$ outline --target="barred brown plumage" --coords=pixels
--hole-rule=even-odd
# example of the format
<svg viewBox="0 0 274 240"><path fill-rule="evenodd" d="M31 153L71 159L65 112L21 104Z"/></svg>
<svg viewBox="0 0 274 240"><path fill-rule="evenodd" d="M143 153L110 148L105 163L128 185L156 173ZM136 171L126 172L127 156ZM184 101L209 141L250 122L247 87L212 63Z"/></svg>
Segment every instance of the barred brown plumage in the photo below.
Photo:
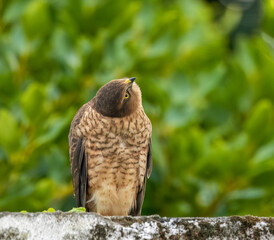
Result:
<svg viewBox="0 0 274 240"><path fill-rule="evenodd" d="M142 106L141 94L140 87L134 82L135 78L125 78L123 79L113 80L100 88L95 97L81 107L72 121L69 135L70 155L74 192L77 204L77 206L84 206L89 211L96 212L102 215L140 215L144 198L146 183L146 179L150 176L152 168L151 149L151 135L152 129L150 121L146 115Z"/></svg>

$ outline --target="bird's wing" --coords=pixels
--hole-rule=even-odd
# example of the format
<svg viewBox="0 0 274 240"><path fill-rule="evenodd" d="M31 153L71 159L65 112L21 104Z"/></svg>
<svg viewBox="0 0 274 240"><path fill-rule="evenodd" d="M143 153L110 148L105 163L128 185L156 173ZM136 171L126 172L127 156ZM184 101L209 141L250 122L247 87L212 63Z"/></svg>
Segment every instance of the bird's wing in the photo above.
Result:
<svg viewBox="0 0 274 240"><path fill-rule="evenodd" d="M142 185L139 185L138 191L133 206L130 211L129 215L136 216L140 216L141 214L142 207L145 193L146 185L146 181L148 177L149 179L152 169L152 160L151 143L151 139L150 137L149 142L147 157L146 170L144 178Z"/></svg>
<svg viewBox="0 0 274 240"><path fill-rule="evenodd" d="M87 176L87 163L85 155L84 139L83 137L79 137L76 132L76 128L79 124L84 113L87 109L87 104L85 104L79 110L72 121L69 135L70 155L71 167L73 182L74 195L76 200L77 206L78 207L85 207L86 198Z"/></svg>

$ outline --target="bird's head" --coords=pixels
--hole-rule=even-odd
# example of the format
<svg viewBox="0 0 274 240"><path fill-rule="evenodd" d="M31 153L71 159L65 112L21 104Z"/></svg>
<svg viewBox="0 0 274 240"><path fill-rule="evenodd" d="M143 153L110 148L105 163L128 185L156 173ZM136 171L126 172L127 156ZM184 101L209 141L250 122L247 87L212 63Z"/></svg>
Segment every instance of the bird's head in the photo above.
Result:
<svg viewBox="0 0 274 240"><path fill-rule="evenodd" d="M98 112L105 116L112 117L124 117L129 115L137 109L142 106L141 99L141 92L139 86L133 81L137 78L126 78L122 79L113 80L101 87L97 93L95 99L95 107Z"/></svg>

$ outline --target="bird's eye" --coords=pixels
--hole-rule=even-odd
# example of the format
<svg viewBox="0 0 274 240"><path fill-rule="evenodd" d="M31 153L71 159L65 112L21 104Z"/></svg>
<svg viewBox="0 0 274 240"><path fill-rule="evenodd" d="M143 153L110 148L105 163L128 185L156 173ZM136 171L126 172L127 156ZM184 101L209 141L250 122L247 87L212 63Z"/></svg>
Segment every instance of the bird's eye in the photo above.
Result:
<svg viewBox="0 0 274 240"><path fill-rule="evenodd" d="M127 99L129 98L129 93L126 93L124 98Z"/></svg>

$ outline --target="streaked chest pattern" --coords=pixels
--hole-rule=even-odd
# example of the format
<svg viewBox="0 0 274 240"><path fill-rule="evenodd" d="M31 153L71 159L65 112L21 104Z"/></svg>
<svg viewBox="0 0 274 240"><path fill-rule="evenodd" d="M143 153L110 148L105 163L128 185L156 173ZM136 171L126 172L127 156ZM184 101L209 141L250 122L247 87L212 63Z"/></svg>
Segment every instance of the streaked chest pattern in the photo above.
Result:
<svg viewBox="0 0 274 240"><path fill-rule="evenodd" d="M84 137L85 144L86 158L88 161L88 185L93 188L89 191L94 191L107 181L110 184L114 184L118 186L123 187L128 185L137 186L142 183L145 174L148 148L150 135L151 135L151 123L145 114L143 109L139 109L129 116L122 118L111 118L102 116L90 107L90 108L83 117L76 131Z"/></svg>

